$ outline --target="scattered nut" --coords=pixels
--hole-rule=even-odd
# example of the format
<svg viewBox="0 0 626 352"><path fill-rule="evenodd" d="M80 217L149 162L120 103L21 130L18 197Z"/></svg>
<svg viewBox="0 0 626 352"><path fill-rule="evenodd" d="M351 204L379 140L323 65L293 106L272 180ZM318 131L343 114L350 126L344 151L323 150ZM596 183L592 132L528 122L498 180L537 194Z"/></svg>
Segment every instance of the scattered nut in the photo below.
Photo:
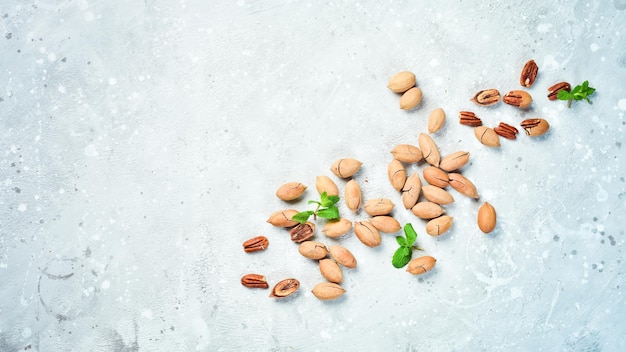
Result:
<svg viewBox="0 0 626 352"><path fill-rule="evenodd" d="M299 221L292 220L293 216L299 212L294 209L288 209L286 210L280 210L275 212L271 214L267 221L269 223L274 226L279 227L292 227L297 225Z"/></svg>
<svg viewBox="0 0 626 352"><path fill-rule="evenodd" d="M421 191L421 187L422 187L418 172L413 172L407 179L401 191L402 193L401 197L403 204L406 209L410 209L414 206L418 199Z"/></svg>
<svg viewBox="0 0 626 352"><path fill-rule="evenodd" d="M450 186L460 193L468 197L476 199L479 197L475 186L471 181L462 175L458 173L450 173L449 176L450 182Z"/></svg>
<svg viewBox="0 0 626 352"><path fill-rule="evenodd" d="M500 143L498 134L492 129L485 126L479 126L474 128L474 132L477 139L484 145L491 147L500 147Z"/></svg>
<svg viewBox="0 0 626 352"><path fill-rule="evenodd" d="M388 175L390 182L392 186L396 191L400 192L406 181L407 177L406 169L402 163L398 159L393 159L388 166Z"/></svg>
<svg viewBox="0 0 626 352"><path fill-rule="evenodd" d="M329 195L333 195L338 196L339 192L338 188L334 181L327 176L323 175L324 176L317 176L316 181L316 188L319 194L326 192L328 196Z"/></svg>
<svg viewBox="0 0 626 352"><path fill-rule="evenodd" d="M319 260L319 267L321 275L326 279L331 282L337 283L341 283L343 279L342 271L336 261L332 259L327 258Z"/></svg>
<svg viewBox="0 0 626 352"><path fill-rule="evenodd" d="M462 167L467 163L469 159L470 153L465 151L457 151L446 156L441 159L439 166L441 170L449 172L460 169Z"/></svg>
<svg viewBox="0 0 626 352"><path fill-rule="evenodd" d="M351 210L354 214L357 211L361 204L362 199L360 186L355 179L352 179L346 183L344 193L344 198L347 208Z"/></svg>
<svg viewBox="0 0 626 352"><path fill-rule="evenodd" d="M422 160L423 156L422 151L417 147L413 145L407 144L399 144L394 147L391 152L394 158L402 162L411 163L416 163Z"/></svg>
<svg viewBox="0 0 626 352"><path fill-rule="evenodd" d="M328 247L331 257L339 264L345 267L350 268L354 268L357 266L357 262L353 254L346 248L339 245L333 245Z"/></svg>
<svg viewBox="0 0 626 352"><path fill-rule="evenodd" d="M398 73L391 77L388 83L387 87L392 91L396 93L403 93L415 86L416 82L416 78L415 74L409 71L403 71Z"/></svg>
<svg viewBox="0 0 626 352"><path fill-rule="evenodd" d="M416 275L420 275L425 273L431 270L435 266L436 260L433 256L423 256L422 257L414 258L408 263L406 271L412 274Z"/></svg>
<svg viewBox="0 0 626 352"><path fill-rule="evenodd" d="M424 158L430 165L438 167L440 160L440 153L438 148L436 144L432 138L428 135L424 133L420 133L418 138L419 146L422 152Z"/></svg>
<svg viewBox="0 0 626 352"><path fill-rule="evenodd" d="M289 296L295 293L299 289L300 285L299 281L293 278L289 278L278 282L273 288L270 297L277 298L284 298Z"/></svg>
<svg viewBox="0 0 626 352"><path fill-rule="evenodd" d="M529 107L533 101L531 95L525 91L519 90L513 90L506 94L503 98L504 102L509 105L515 106L521 109L525 109Z"/></svg>
<svg viewBox="0 0 626 352"><path fill-rule="evenodd" d="M422 188L422 193L426 199L437 204L442 205L450 204L454 202L454 198L450 193L443 189L432 185L423 185Z"/></svg>
<svg viewBox="0 0 626 352"><path fill-rule="evenodd" d="M364 244L369 247L375 247L380 245L382 239L380 234L376 228L368 221L354 221L354 231L358 239Z"/></svg>
<svg viewBox="0 0 626 352"><path fill-rule="evenodd" d="M243 247L244 251L249 253L254 252L265 250L268 246L269 244L269 240L264 236L258 236L248 240L243 243Z"/></svg>
<svg viewBox="0 0 626 352"><path fill-rule="evenodd" d="M427 201L421 201L416 204L411 210L413 214L422 219L428 220L436 218L445 213L445 210L438 204L433 202Z"/></svg>
<svg viewBox="0 0 626 352"><path fill-rule="evenodd" d="M316 260L324 258L328 255L329 251L323 243L314 241L305 241L300 244L298 249L299 253L303 256L307 258Z"/></svg>
<svg viewBox="0 0 626 352"><path fill-rule="evenodd" d="M362 165L362 162L356 159L352 158L344 158L338 160L333 163L330 169L337 177L342 178L348 178L356 174Z"/></svg>
<svg viewBox="0 0 626 352"><path fill-rule="evenodd" d="M392 201L387 198L375 198L377 199L372 199L365 202L364 207L363 207L366 213L371 216L386 215L390 214L393 209L395 205Z"/></svg>
<svg viewBox="0 0 626 352"><path fill-rule="evenodd" d="M423 176L426 182L432 185L441 188L446 188L449 184L449 179L448 174L439 168L432 166L427 166L423 171Z"/></svg>
<svg viewBox="0 0 626 352"><path fill-rule="evenodd" d="M422 90L418 87L412 87L401 96L399 104L401 109L406 110L411 110L418 106L422 99Z"/></svg>
<svg viewBox="0 0 626 352"><path fill-rule="evenodd" d="M308 187L299 182L289 182L280 186L276 192L276 196L280 199L286 201L291 201L296 199L300 197Z"/></svg>
<svg viewBox="0 0 626 352"><path fill-rule="evenodd" d="M315 226L312 222L308 222L299 224L291 229L290 232L291 240L297 243L300 243L309 239L314 236Z"/></svg>
<svg viewBox="0 0 626 352"><path fill-rule="evenodd" d="M557 100L558 92L562 90L569 92L571 91L571 85L567 82L559 82L548 88L548 94L547 96L549 100L554 101L552 100Z"/></svg>
<svg viewBox="0 0 626 352"><path fill-rule="evenodd" d="M543 135L548 131L550 126L546 120L541 118L535 118L531 119L526 119L520 124L528 136L535 137Z"/></svg>
<svg viewBox="0 0 626 352"><path fill-rule="evenodd" d="M481 231L486 234L491 232L495 229L496 223L496 212L494 207L490 203L486 202L478 209L478 215L477 220L478 226Z"/></svg>
<svg viewBox="0 0 626 352"><path fill-rule="evenodd" d="M265 289L269 288L269 286L265 277L265 276L258 274L245 274L241 279L241 284L246 287L251 288L260 288Z"/></svg>
<svg viewBox="0 0 626 352"><path fill-rule="evenodd" d="M313 288L311 292L312 292L314 296L321 300L331 300L336 299L343 295L347 291L342 287L336 283L328 282L317 283Z"/></svg>
<svg viewBox="0 0 626 352"><path fill-rule="evenodd" d="M453 222L453 217L446 215L442 215L438 217L429 221L426 226L426 231L429 235L434 236L439 236L443 234L449 230Z"/></svg>
<svg viewBox="0 0 626 352"><path fill-rule="evenodd" d="M369 220L374 227L381 232L386 233L394 233L400 231L401 225L396 219L390 216L384 215L378 215L380 216L375 216L369 219Z"/></svg>
<svg viewBox="0 0 626 352"><path fill-rule="evenodd" d="M446 116L444 110L441 108L435 108L431 113L429 117L428 122L427 128L429 133L435 133L439 131L443 126L445 124Z"/></svg>
<svg viewBox="0 0 626 352"><path fill-rule="evenodd" d="M344 235L349 232L352 227L352 223L349 219L341 218L336 220L331 220L326 223L323 228L322 231L326 236L332 238L336 238Z"/></svg>
<svg viewBox="0 0 626 352"><path fill-rule="evenodd" d="M498 103L500 99L500 92L496 89L485 89L487 90L482 90L475 94L471 100L478 105L485 106L489 106L494 105Z"/></svg>
<svg viewBox="0 0 626 352"><path fill-rule="evenodd" d="M538 67L534 60L529 60L524 66L521 73L520 78L520 85L527 88L531 87L535 81L538 74Z"/></svg>

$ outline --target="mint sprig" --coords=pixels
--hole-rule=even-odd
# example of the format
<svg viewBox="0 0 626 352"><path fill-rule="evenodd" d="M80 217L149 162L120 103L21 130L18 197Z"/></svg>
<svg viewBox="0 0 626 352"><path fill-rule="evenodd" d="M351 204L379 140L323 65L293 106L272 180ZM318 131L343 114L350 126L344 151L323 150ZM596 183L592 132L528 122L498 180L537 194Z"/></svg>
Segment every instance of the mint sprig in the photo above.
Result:
<svg viewBox="0 0 626 352"><path fill-rule="evenodd" d="M587 97L594 93L596 89L589 86L589 82L585 80L582 84L575 87L570 91L562 90L557 93L557 98L560 100L568 100L568 108L570 108L573 100L579 101L580 100L586 100L590 104L592 104L591 100Z"/></svg>
<svg viewBox="0 0 626 352"><path fill-rule="evenodd" d="M328 195L327 192L323 192L320 196L320 200L309 200L307 204L316 204L317 206L315 210L311 210L300 212L294 215L292 219L302 224L306 223L312 214L317 221L317 217L324 218L330 220L339 219L339 211L337 206L335 204L341 199L335 195Z"/></svg>
<svg viewBox="0 0 626 352"><path fill-rule="evenodd" d="M411 223L407 223L404 228L405 237L399 236L396 237L396 240L400 247L396 250L393 256L392 261L392 265L396 268L401 268L408 264L411 259L412 255L412 250L415 249L421 250L421 248L414 246L414 244L417 238L417 234L413 228Z"/></svg>

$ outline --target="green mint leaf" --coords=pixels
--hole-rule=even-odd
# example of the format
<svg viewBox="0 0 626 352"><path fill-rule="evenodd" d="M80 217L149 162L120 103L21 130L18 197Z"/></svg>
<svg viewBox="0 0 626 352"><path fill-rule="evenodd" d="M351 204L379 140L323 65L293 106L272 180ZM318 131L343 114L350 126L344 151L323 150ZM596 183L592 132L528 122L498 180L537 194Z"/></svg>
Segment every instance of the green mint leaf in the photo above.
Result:
<svg viewBox="0 0 626 352"><path fill-rule="evenodd" d="M331 196L328 196L323 199L322 198L321 205L324 207L329 207L335 204L339 201L340 198L338 196L334 195L329 195Z"/></svg>
<svg viewBox="0 0 626 352"><path fill-rule="evenodd" d="M395 252L392 259L392 265L396 268L401 268L408 264L411 258L412 253L409 247L399 247Z"/></svg>
<svg viewBox="0 0 626 352"><path fill-rule="evenodd" d="M585 91L587 92L587 96L591 95L597 90L594 88L590 87Z"/></svg>
<svg viewBox="0 0 626 352"><path fill-rule="evenodd" d="M576 95L578 93L582 90L582 86L579 85L575 87L571 90L571 93L572 95Z"/></svg>
<svg viewBox="0 0 626 352"><path fill-rule="evenodd" d="M407 247L409 246L405 238L401 236L397 236L396 239L397 243L401 246L403 247Z"/></svg>
<svg viewBox="0 0 626 352"><path fill-rule="evenodd" d="M318 216L326 219L330 219L330 220L339 218L339 211L337 207L335 206L330 206L330 207L322 209L320 209L317 213Z"/></svg>
<svg viewBox="0 0 626 352"><path fill-rule="evenodd" d="M585 91L587 90L589 83L587 80L583 82L582 85L582 90Z"/></svg>
<svg viewBox="0 0 626 352"><path fill-rule="evenodd" d="M417 234L412 226L412 224L411 223L407 223L404 227L404 231L407 239L407 242L408 246L412 246L415 241L417 237Z"/></svg>
<svg viewBox="0 0 626 352"><path fill-rule="evenodd" d="M306 211L295 214L292 218L292 220L297 221L302 224L305 223L314 212L312 211Z"/></svg>
<svg viewBox="0 0 626 352"><path fill-rule="evenodd" d="M562 90L557 93L557 98L560 100L569 100L571 99L571 95L570 92L564 91L566 90Z"/></svg>
<svg viewBox="0 0 626 352"><path fill-rule="evenodd" d="M317 204L321 206L321 203L318 201L314 200L310 200L309 199L308 204Z"/></svg>

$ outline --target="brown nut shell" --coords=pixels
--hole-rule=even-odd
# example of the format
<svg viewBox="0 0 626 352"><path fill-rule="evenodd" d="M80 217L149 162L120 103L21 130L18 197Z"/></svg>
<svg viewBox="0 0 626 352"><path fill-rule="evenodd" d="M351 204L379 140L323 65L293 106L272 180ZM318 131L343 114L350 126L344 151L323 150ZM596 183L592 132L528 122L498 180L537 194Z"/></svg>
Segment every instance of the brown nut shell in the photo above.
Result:
<svg viewBox="0 0 626 352"><path fill-rule="evenodd" d="M343 295L347 291L342 287L336 283L328 282L317 283L313 288L311 292L312 292L314 296L321 300L331 300L336 299Z"/></svg>
<svg viewBox="0 0 626 352"><path fill-rule="evenodd" d="M315 224L311 222L305 222L307 223L302 223L295 226L290 231L291 240L297 243L303 242L313 237L315 230Z"/></svg>
<svg viewBox="0 0 626 352"><path fill-rule="evenodd" d="M300 244L298 249L299 253L303 256L307 258L316 260L324 258L328 255L329 251L323 243L314 241L305 241Z"/></svg>
<svg viewBox="0 0 626 352"><path fill-rule="evenodd" d="M468 179L464 176L458 173L450 173L449 176L450 182L450 186L460 193L468 197L475 199L479 198L475 185Z"/></svg>
<svg viewBox="0 0 626 352"><path fill-rule="evenodd" d="M365 220L366 221L354 221L354 231L358 239L364 244L369 247L375 247L381 244L381 236L379 232L369 221Z"/></svg>
<svg viewBox="0 0 626 352"><path fill-rule="evenodd" d="M434 267L436 263L436 259L431 256L421 256L423 257L414 258L408 263L406 271L412 274L416 275L420 275L425 273L429 271Z"/></svg>
<svg viewBox="0 0 626 352"><path fill-rule="evenodd" d="M522 121L520 125L528 136L535 137L541 136L547 133L550 127L548 122L542 118L533 118Z"/></svg>
<svg viewBox="0 0 626 352"><path fill-rule="evenodd" d="M363 208L367 214L371 216L386 215L390 214L395 206L395 205L390 199L386 198L377 198L366 201Z"/></svg>
<svg viewBox="0 0 626 352"><path fill-rule="evenodd" d="M381 232L386 233L394 233L400 231L401 225L398 220L390 216L384 215L376 216L369 219L369 220L374 227Z"/></svg>
<svg viewBox="0 0 626 352"><path fill-rule="evenodd" d="M401 109L406 110L411 110L418 106L422 99L422 90L418 87L413 87L403 93L400 99L399 105Z"/></svg>
<svg viewBox="0 0 626 352"><path fill-rule="evenodd" d="M421 201L416 204L411 210L413 214L422 219L428 220L436 218L444 214L445 210L438 204L433 202L427 201Z"/></svg>
<svg viewBox="0 0 626 352"><path fill-rule="evenodd" d="M440 153L438 148L432 137L424 133L420 133L418 139L419 146L422 152L423 156L427 163L438 168L440 160Z"/></svg>
<svg viewBox="0 0 626 352"><path fill-rule="evenodd" d="M458 151L447 155L440 160L439 168L444 171L450 172L461 168L467 163L469 159L470 153L465 151Z"/></svg>
<svg viewBox="0 0 626 352"><path fill-rule="evenodd" d="M422 188L422 193L427 200L435 203L441 205L445 205L450 204L454 202L454 197L450 193L443 189L432 185L423 185Z"/></svg>
<svg viewBox="0 0 626 352"><path fill-rule="evenodd" d="M496 219L496 212L494 207L490 203L486 202L479 208L477 219L478 226L481 231L486 234L491 232L495 229L497 220Z"/></svg>
<svg viewBox="0 0 626 352"><path fill-rule="evenodd" d="M352 179L346 183L344 193L344 197L345 203L348 209L350 209L354 214L358 210L361 205L362 200L361 189L359 185L355 179Z"/></svg>
<svg viewBox="0 0 626 352"><path fill-rule="evenodd" d="M426 182L432 185L441 188L446 188L449 184L449 178L447 173L440 169L436 167L432 166L427 166L423 171L423 176Z"/></svg>
<svg viewBox="0 0 626 352"><path fill-rule="evenodd" d="M402 162L411 163L416 163L422 160L423 156L422 151L416 146L409 144L397 144L391 151L394 158Z"/></svg>
<svg viewBox="0 0 626 352"><path fill-rule="evenodd" d="M445 123L446 117L444 110L441 108L435 108L431 113L429 117L427 126L428 132L432 134L437 132L443 127Z"/></svg>
<svg viewBox="0 0 626 352"><path fill-rule="evenodd" d="M280 210L273 213L268 218L267 222L274 226L279 227L291 227L296 226L299 222L291 219L291 218L299 212L294 209L287 209L285 210Z"/></svg>
<svg viewBox="0 0 626 352"><path fill-rule="evenodd" d="M335 260L327 258L319 260L319 267L321 275L327 280L331 282L337 283L341 283L343 279L343 275L341 269Z"/></svg>
<svg viewBox="0 0 626 352"><path fill-rule="evenodd" d="M407 177L407 173L405 168L403 164L397 159L393 159L388 166L388 177L392 186L396 191L400 192L406 181Z"/></svg>
<svg viewBox="0 0 626 352"><path fill-rule="evenodd" d="M338 245L332 245L328 247L330 255L337 263L345 267L350 268L354 268L358 265L355 257L349 250L342 246Z"/></svg>
<svg viewBox="0 0 626 352"><path fill-rule="evenodd" d="M352 222L345 218L341 218L336 220L330 220L323 226L322 232L328 237L332 238L336 238L342 236L346 234L351 230L352 226Z"/></svg>
<svg viewBox="0 0 626 352"><path fill-rule="evenodd" d="M416 204L420 194L422 185L420 180L419 173L416 171L408 177L401 191L402 193L401 197L403 204L406 209L410 209Z"/></svg>
<svg viewBox="0 0 626 352"><path fill-rule="evenodd" d="M362 165L362 162L356 159L352 158L343 158L338 160L337 160L332 164L330 169L333 174L340 178L348 178L352 176L357 173Z"/></svg>
<svg viewBox="0 0 626 352"><path fill-rule="evenodd" d="M307 188L308 187L299 182L289 182L280 186L277 190L275 194L279 199L286 201L290 201L300 198Z"/></svg>
<svg viewBox="0 0 626 352"><path fill-rule="evenodd" d="M453 217L448 215L442 215L438 217L429 221L426 226L426 231L429 235L434 236L440 236L449 230L452 225L453 221Z"/></svg>
<svg viewBox="0 0 626 352"><path fill-rule="evenodd" d="M319 194L325 193L326 191L327 195L333 195L337 196L339 195L339 191L337 186L335 182L327 176L323 175L321 176L317 176L316 179L316 188Z"/></svg>
<svg viewBox="0 0 626 352"><path fill-rule="evenodd" d="M501 147L498 134L492 129L488 127L484 126L479 126L474 128L474 132L477 139L484 145L491 147Z"/></svg>
<svg viewBox="0 0 626 352"><path fill-rule="evenodd" d="M401 71L396 74L390 78L387 87L392 91L396 93L403 93L416 85L416 78L415 74L409 71Z"/></svg>

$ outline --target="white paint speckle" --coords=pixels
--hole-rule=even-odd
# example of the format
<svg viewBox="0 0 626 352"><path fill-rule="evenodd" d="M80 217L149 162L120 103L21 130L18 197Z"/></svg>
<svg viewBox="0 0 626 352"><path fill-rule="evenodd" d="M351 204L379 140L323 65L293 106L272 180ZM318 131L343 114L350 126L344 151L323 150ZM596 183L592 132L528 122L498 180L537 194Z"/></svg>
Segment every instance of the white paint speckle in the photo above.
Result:
<svg viewBox="0 0 626 352"><path fill-rule="evenodd" d="M65 86L61 85L59 85L57 89L59 92L64 94L66 93L66 89Z"/></svg>
<svg viewBox="0 0 626 352"><path fill-rule="evenodd" d="M84 148L84 155L93 157L98 156L98 152L95 146L96 145L90 144Z"/></svg>
<svg viewBox="0 0 626 352"><path fill-rule="evenodd" d="M30 328L26 327L22 329L21 334L23 338L29 338L32 334L32 330Z"/></svg>
<svg viewBox="0 0 626 352"><path fill-rule="evenodd" d="M108 80L109 85L116 85L117 83L117 79L114 77L110 77Z"/></svg>
<svg viewBox="0 0 626 352"><path fill-rule="evenodd" d="M86 11L83 16L85 21L87 21L89 22L94 20L95 16L93 12L89 11Z"/></svg>
<svg viewBox="0 0 626 352"><path fill-rule="evenodd" d="M603 202L608 200L608 192L598 183L596 183L596 185L598 189L596 195L596 200L599 202Z"/></svg>
<svg viewBox="0 0 626 352"><path fill-rule="evenodd" d="M545 33L549 32L553 25L549 23L543 23L537 25L537 32L541 33Z"/></svg>
<svg viewBox="0 0 626 352"><path fill-rule="evenodd" d="M149 309L144 309L141 314L142 317L147 319L152 320L153 318L153 314L151 310Z"/></svg>
<svg viewBox="0 0 626 352"><path fill-rule="evenodd" d="M110 281L108 280L104 280L101 285L102 290L103 289L107 289L110 288Z"/></svg>
<svg viewBox="0 0 626 352"><path fill-rule="evenodd" d="M430 60L429 64L433 67L437 67L439 65L439 61L435 58L434 58Z"/></svg>
<svg viewBox="0 0 626 352"><path fill-rule="evenodd" d="M21 203L23 204L19 204L18 209L18 211L23 212L25 212L28 208L27 204Z"/></svg>
<svg viewBox="0 0 626 352"><path fill-rule="evenodd" d="M620 110L626 110L626 98L623 98L618 101L618 106Z"/></svg>
<svg viewBox="0 0 626 352"><path fill-rule="evenodd" d="M51 52L52 53L48 53L47 57L48 61L52 62L56 61L57 57L56 54Z"/></svg>
<svg viewBox="0 0 626 352"><path fill-rule="evenodd" d="M596 43L592 43L590 46L591 51L594 52L598 50L599 48L599 47Z"/></svg>

